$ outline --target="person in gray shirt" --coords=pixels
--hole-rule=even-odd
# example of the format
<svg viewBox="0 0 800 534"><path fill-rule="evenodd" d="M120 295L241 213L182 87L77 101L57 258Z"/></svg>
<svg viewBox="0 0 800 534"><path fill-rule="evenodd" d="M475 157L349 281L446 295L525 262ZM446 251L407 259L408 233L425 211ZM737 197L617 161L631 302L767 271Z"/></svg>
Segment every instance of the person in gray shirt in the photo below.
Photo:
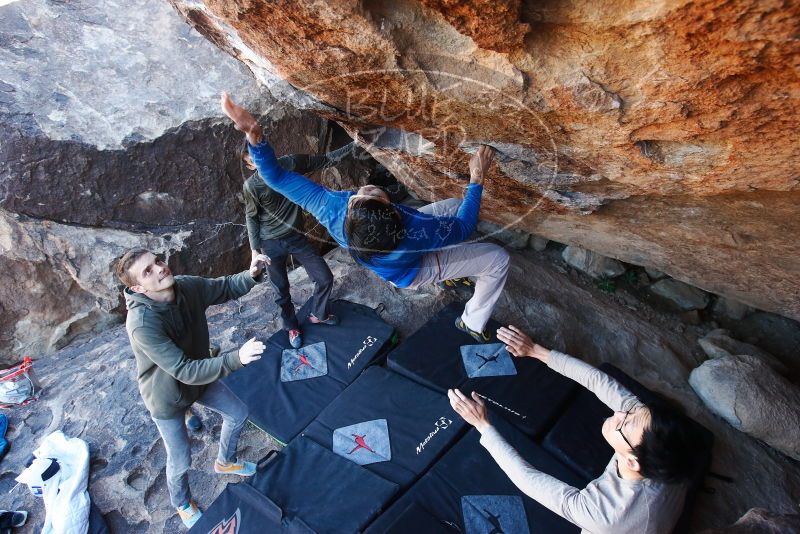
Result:
<svg viewBox="0 0 800 534"><path fill-rule="evenodd" d="M497 335L513 356L537 358L550 368L586 387L615 412L602 425L602 435L615 452L602 475L582 489L573 487L532 467L504 439L490 423L483 399L473 392L470 398L457 389L448 390L448 395L453 409L481 433L480 442L517 487L528 496L581 528L583 533L604 534L650 534L671 532L682 511L689 480L697 470L696 437L686 417L665 403L657 402L645 404L615 380L601 371L575 358L540 346L514 326L499 328Z"/></svg>

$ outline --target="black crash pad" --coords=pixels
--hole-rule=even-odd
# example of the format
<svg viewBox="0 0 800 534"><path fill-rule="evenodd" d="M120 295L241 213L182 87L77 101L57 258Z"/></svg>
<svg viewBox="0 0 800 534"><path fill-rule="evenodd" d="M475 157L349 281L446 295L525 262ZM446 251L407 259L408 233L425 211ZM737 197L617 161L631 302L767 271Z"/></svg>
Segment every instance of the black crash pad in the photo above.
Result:
<svg viewBox="0 0 800 534"><path fill-rule="evenodd" d="M283 517L281 509L267 497L248 484L243 482L228 485L212 504L203 514L199 521L187 532L191 534L260 534L268 532L273 533L311 534L315 532L300 520L287 517Z"/></svg>
<svg viewBox="0 0 800 534"><path fill-rule="evenodd" d="M408 486L426 470L466 429L466 423L452 409L446 396L380 367L373 366L369 368L332 402L306 429L302 435L333 451L362 464L364 468L403 488ZM364 440L360 445L357 439Z"/></svg>
<svg viewBox="0 0 800 534"><path fill-rule="evenodd" d="M580 529L523 494L514 485L479 442L480 434L473 429L449 451L408 491L370 525L366 532L370 534L386 533L502 532L518 534L535 533L577 533ZM538 469L576 487L583 487L584 480L555 459L525 435L504 421L498 421L496 426L505 439L510 442L526 461Z"/></svg>
<svg viewBox="0 0 800 534"><path fill-rule="evenodd" d="M286 331L278 331L265 343L266 349L261 358L225 378L224 383L249 407L249 421L283 443L287 443L312 421L314 417L342 391L369 365L381 357L383 349L390 344L394 334L394 328L385 322L369 307L341 300L331 302L331 311L341 319L338 326L316 325L302 321L304 347L292 352ZM298 313L298 317L306 317L305 307Z"/></svg>
<svg viewBox="0 0 800 534"><path fill-rule="evenodd" d="M441 310L426 324L387 355L387 366L398 373L441 392L457 387L468 394L474 390L483 396L489 406L529 435L539 436L546 432L565 404L577 390L577 385L533 358L515 358L508 353L494 336L500 325L493 320L488 323L486 329L493 333L493 339L487 344L479 344L469 336L454 327L454 321L463 312L463 303L454 302Z"/></svg>
<svg viewBox="0 0 800 534"><path fill-rule="evenodd" d="M357 532L364 528L398 491L397 485L332 452L304 436L299 436L278 454L259 464L258 472L251 481L252 487L265 496L279 517L284 529L288 524L304 524L311 532L320 533ZM261 532L272 532L268 528Z"/></svg>

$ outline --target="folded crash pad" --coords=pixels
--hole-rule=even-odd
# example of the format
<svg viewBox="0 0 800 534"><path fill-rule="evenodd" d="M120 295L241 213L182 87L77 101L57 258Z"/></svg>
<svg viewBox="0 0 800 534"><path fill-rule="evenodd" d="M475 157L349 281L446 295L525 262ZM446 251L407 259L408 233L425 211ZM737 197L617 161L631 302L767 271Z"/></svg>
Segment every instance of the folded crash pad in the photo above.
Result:
<svg viewBox="0 0 800 534"><path fill-rule="evenodd" d="M479 344L471 337L454 327L455 320L463 312L463 303L455 302L444 308L422 327L389 353L386 364L389 368L415 381L442 392L457 387L468 394L474 390L482 396L493 411L501 415L529 435L536 436L544 434L568 400L577 390L577 385L533 358L517 358L512 356L494 336L500 325L492 320L485 327L494 335L489 343Z"/></svg>
<svg viewBox="0 0 800 534"><path fill-rule="evenodd" d="M446 396L385 369L373 366L369 368L320 413L302 434L336 454L400 486L407 487L427 469L466 429L466 423L452 409Z"/></svg>
<svg viewBox="0 0 800 534"><path fill-rule="evenodd" d="M391 344L394 333L393 327L384 322L374 310L365 306L341 300L331 302L331 312L339 316L340 324L336 326L316 325L306 322L302 324L304 346L299 349L291 349L286 331L278 331L265 343L266 349L261 358L225 378L224 382L249 408L251 422L283 443L287 443L312 421L314 417L356 378L366 367L380 358L385 347ZM299 313L299 317L307 317L305 306Z"/></svg>
<svg viewBox="0 0 800 534"><path fill-rule="evenodd" d="M514 485L479 442L480 435L474 428L450 450L408 491L370 525L366 531L370 534L412 532L513 533L517 534L538 533L577 533L580 529L525 495ZM569 484L579 487L584 483L582 479L518 430L506 422L498 420L496 426L505 439L510 442L526 461L536 468Z"/></svg>

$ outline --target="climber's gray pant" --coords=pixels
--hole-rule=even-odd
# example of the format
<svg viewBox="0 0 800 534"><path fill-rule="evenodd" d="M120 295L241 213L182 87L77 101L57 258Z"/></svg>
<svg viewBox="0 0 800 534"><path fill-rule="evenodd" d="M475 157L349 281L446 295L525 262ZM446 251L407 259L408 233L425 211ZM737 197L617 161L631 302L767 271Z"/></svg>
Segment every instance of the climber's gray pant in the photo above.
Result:
<svg viewBox="0 0 800 534"><path fill-rule="evenodd" d="M465 324L472 330L482 332L491 315L506 282L509 264L509 256L505 249L497 245L489 243L460 243L437 251L428 253L423 256L419 273L408 287L415 290L423 285L456 278L474 277L476 282L473 296L466 304L462 317ZM451 198L422 207L418 211L435 216L450 217L456 215L461 203L460 199Z"/></svg>
<svg viewBox="0 0 800 534"><path fill-rule="evenodd" d="M188 503L191 498L188 481L188 471L191 465L191 447L185 423L183 411L179 416L169 419L154 419L167 451L166 468L167 484L171 502L174 507L178 508ZM248 407L224 385L219 380L210 385L196 402L221 415L223 419L217 461L224 463L235 462L239 436L247 420L248 414Z"/></svg>

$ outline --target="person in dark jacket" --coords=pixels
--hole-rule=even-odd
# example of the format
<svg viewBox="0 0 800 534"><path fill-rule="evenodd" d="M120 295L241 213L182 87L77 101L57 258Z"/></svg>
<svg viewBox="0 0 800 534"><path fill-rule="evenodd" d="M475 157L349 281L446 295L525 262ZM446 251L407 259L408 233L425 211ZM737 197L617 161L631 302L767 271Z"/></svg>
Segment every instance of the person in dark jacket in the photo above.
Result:
<svg viewBox="0 0 800 534"><path fill-rule="evenodd" d="M302 209L266 184L245 149L243 153L243 160L247 168L255 172L243 183L243 195L245 203L245 219L253 263L261 253L272 259L267 272L276 293L275 303L279 306L284 329L288 331L290 344L296 349L302 346L301 330L291 298L286 262L290 254L299 259L315 286L311 299L311 311L308 318L310 322L334 325L338 323L337 317L328 312L328 302L333 286L333 276L325 261L310 245L304 234L304 221ZM336 165L353 152L356 143L351 143L341 148L320 156L301 154L296 154L280 157L278 161L282 168L302 174L307 174Z"/></svg>
<svg viewBox="0 0 800 534"><path fill-rule="evenodd" d="M136 361L138 386L144 402L162 437L167 453L167 483L171 501L185 525L190 528L201 516L201 512L191 498L188 482L188 472L191 462L191 450L184 420L185 410L196 402L220 414L223 419L218 456L213 467L216 473L249 476L255 473L255 464L237 459L236 451L239 436L248 416L247 408L219 379L260 358L265 346L254 338L243 344L239 351L212 357L209 351L209 335L205 312L208 307L241 297L254 287L269 259L259 255L249 270L235 275L212 279L190 276L174 276L165 262L146 249L134 249L125 253L116 265L116 274L125 286L124 293L127 309L126 329Z"/></svg>

